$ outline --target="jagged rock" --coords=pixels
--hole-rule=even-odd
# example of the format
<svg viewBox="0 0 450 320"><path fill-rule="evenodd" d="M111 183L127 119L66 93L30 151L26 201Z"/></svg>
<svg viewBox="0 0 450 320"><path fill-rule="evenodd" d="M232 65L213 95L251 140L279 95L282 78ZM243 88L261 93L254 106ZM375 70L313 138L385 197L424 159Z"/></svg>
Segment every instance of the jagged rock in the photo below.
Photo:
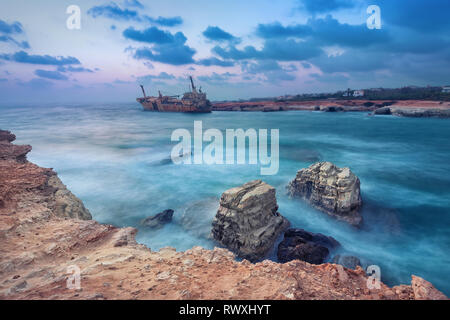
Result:
<svg viewBox="0 0 450 320"><path fill-rule="evenodd" d="M312 264L322 264L330 253L329 251L341 245L334 238L326 236L322 234L317 234L306 231L302 229L289 229L285 232L283 241L279 244L277 256L279 261L285 263L294 260L300 260L308 262Z"/></svg>
<svg viewBox="0 0 450 320"><path fill-rule="evenodd" d="M260 180L256 180L235 188L225 191L222 195L220 202L220 206L212 224L212 235L214 239L241 257L252 261L256 261L263 258L273 246L275 241L281 232L289 226L289 222L282 216L278 212L278 207L275 195L275 188L265 183Z"/></svg>
<svg viewBox="0 0 450 320"><path fill-rule="evenodd" d="M1 130L0 131L0 141L2 141L13 142L16 138L16 136L9 131Z"/></svg>
<svg viewBox="0 0 450 320"><path fill-rule="evenodd" d="M84 220L88 220L92 219L91 213L89 211L84 205L82 201L73 194L67 188L55 174L49 178L48 183L49 186L53 187L55 191L54 195L53 210L56 215L63 217L67 217L79 219Z"/></svg>
<svg viewBox="0 0 450 320"><path fill-rule="evenodd" d="M158 228L162 228L164 224L166 224L172 221L173 213L174 215L174 210L170 209L166 210L164 210L164 211L153 216L147 218L142 221L141 224L147 227L156 229Z"/></svg>
<svg viewBox="0 0 450 320"><path fill-rule="evenodd" d="M360 193L360 180L351 172L349 168L340 168L329 162L319 162L305 169L299 170L296 177L288 186L288 191L291 196L301 197L309 202L315 207L340 220L345 221L355 226L359 226L362 222L362 217L359 212L362 205L362 201Z"/></svg>
<svg viewBox="0 0 450 320"><path fill-rule="evenodd" d="M341 265L349 269L356 269L357 266L362 266L360 259L356 257L352 256L341 255L337 255L332 259L332 263Z"/></svg>
<svg viewBox="0 0 450 320"><path fill-rule="evenodd" d="M16 139L15 135L8 131L0 130L0 160L14 160L18 162L22 163L26 162L26 155L31 151L32 147L29 145L14 145L10 143Z"/></svg>
<svg viewBox="0 0 450 320"><path fill-rule="evenodd" d="M412 275L412 280L411 285L413 289L415 299L418 300L448 300L448 299L443 293L438 290L429 282L419 277Z"/></svg>

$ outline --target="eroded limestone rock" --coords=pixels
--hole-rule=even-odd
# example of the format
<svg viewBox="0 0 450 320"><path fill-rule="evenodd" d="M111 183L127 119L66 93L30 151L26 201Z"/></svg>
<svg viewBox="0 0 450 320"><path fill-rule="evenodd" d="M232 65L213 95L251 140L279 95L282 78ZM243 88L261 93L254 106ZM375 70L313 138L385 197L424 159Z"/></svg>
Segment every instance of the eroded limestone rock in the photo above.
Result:
<svg viewBox="0 0 450 320"><path fill-rule="evenodd" d="M214 239L241 257L252 261L256 261L263 258L273 246L275 241L282 231L283 231L289 226L289 222L277 211L278 207L275 195L275 188L259 180L257 180L229 190L225 191L221 197L219 209L213 221L212 235Z"/></svg>
<svg viewBox="0 0 450 320"><path fill-rule="evenodd" d="M358 177L352 173L349 168L340 168L329 162L320 162L312 165L308 168L298 171L296 178L289 184L288 191L291 196L301 197L309 202L315 207L340 220L345 221L355 226L359 226L362 222L362 217L359 211L362 205L362 201L360 193L360 181Z"/></svg>

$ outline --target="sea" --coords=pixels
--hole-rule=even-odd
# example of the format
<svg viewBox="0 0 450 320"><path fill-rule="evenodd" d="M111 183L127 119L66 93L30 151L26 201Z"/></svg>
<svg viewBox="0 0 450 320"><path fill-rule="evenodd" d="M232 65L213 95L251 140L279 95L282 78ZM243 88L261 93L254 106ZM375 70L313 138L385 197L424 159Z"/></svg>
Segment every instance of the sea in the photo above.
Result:
<svg viewBox="0 0 450 320"><path fill-rule="evenodd" d="M211 224L218 208L221 194L228 189L256 179L261 179L276 188L279 212L291 222L291 226L334 237L342 246L337 253L359 257L364 267L375 265L380 267L382 281L389 285L410 284L412 274L425 278L450 297L450 119L404 118L389 116L371 116L365 112L329 113L302 111L276 112L214 112L210 114L145 113L137 103L124 104L5 106L0 107L0 128L17 134L17 144L30 144L33 148L27 159L41 166L53 168L71 191L83 201L95 220L120 227L131 226L138 229L137 241L154 250L169 246L181 251L197 246L210 249L219 245L210 238ZM279 129L279 172L274 175L261 175L260 165L242 164L177 164L171 161L171 152L176 143L170 140L175 129L185 129L193 133L194 121L202 121L203 130L218 129L225 134L226 129ZM285 187L296 175L297 171L319 161L330 161L340 167L348 167L360 178L363 203L362 213L364 225L359 229L338 221L315 209L302 200L288 198ZM167 209L175 210L172 222L157 230L145 228L140 221Z"/></svg>

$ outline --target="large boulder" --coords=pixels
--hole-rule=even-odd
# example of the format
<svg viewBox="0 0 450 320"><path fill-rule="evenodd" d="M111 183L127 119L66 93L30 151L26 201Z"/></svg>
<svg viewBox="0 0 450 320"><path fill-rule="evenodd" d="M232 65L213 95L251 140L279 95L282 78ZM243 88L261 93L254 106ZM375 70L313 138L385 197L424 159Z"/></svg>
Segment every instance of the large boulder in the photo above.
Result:
<svg viewBox="0 0 450 320"><path fill-rule="evenodd" d="M359 211L362 205L362 201L360 193L360 181L358 177L351 172L349 168L340 168L329 162L319 162L305 169L299 170L296 177L288 186L288 191L290 195L300 197L308 201L315 207L340 220L345 221L355 226L359 226L362 222L362 217Z"/></svg>
<svg viewBox="0 0 450 320"><path fill-rule="evenodd" d="M152 228L153 229L157 229L161 228L166 224L172 221L174 210L170 209L168 209L155 215L142 220L141 224L146 227Z"/></svg>
<svg viewBox="0 0 450 320"><path fill-rule="evenodd" d="M301 260L313 264L320 264L324 263L330 252L332 250L340 246L339 242L332 238L319 233L317 234L306 231L302 229L289 229L285 232L283 241L279 244L277 256L279 261L283 263L295 260Z"/></svg>
<svg viewBox="0 0 450 320"><path fill-rule="evenodd" d="M219 208L212 224L212 237L221 244L237 254L239 257L247 259L253 262L264 258L273 246L279 235L289 226L289 222L282 216L278 212L278 207L275 195L275 188L259 180L257 180L229 190L225 191L222 195Z"/></svg>

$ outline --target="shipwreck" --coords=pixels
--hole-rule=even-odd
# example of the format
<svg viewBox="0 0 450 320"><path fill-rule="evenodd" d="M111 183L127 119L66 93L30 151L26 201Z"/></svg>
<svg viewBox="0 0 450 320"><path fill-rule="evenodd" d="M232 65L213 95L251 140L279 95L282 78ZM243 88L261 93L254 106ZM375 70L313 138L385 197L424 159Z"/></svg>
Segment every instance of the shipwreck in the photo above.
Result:
<svg viewBox="0 0 450 320"><path fill-rule="evenodd" d="M163 96L159 90L159 97L146 96L146 94L143 85L140 85L144 96L143 98L137 98L136 100L141 104L145 111L164 112L200 113L210 113L212 110L211 102L207 98L206 93L202 92L201 87L198 91L194 84L193 77L189 77L191 84L191 91L184 93L182 98L179 100L180 95L170 96Z"/></svg>

